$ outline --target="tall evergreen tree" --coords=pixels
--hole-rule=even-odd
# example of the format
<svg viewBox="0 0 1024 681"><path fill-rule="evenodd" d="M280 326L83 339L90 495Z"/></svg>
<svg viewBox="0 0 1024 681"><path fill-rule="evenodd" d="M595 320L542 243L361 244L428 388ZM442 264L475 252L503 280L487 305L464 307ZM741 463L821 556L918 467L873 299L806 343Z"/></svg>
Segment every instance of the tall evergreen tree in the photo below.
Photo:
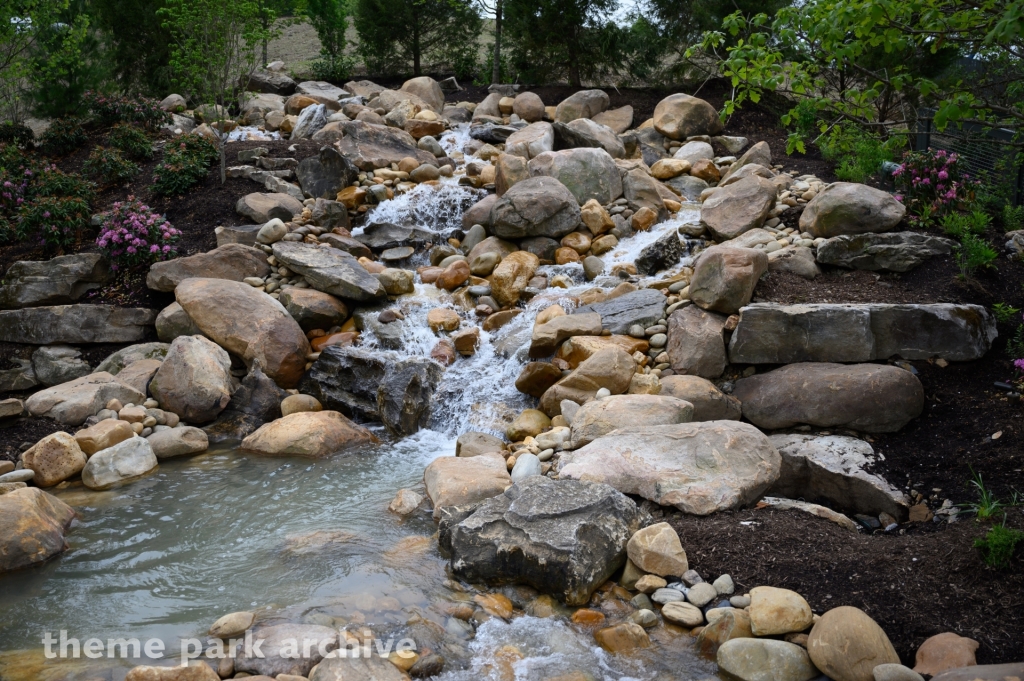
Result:
<svg viewBox="0 0 1024 681"><path fill-rule="evenodd" d="M91 18L94 25L101 31L105 57L110 66L113 78L120 89L131 92L138 92L154 97L161 98L169 94L171 87L169 68L171 36L158 12L164 5L163 0L89 0Z"/></svg>

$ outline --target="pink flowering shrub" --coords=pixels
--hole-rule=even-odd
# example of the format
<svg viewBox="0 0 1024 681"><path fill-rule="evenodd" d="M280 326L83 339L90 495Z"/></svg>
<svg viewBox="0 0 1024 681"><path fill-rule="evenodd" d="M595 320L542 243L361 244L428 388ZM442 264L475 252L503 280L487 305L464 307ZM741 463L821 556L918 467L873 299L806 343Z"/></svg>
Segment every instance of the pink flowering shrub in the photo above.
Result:
<svg viewBox="0 0 1024 681"><path fill-rule="evenodd" d="M906 205L910 213L920 221L941 216L951 211L963 208L973 197L978 183L961 170L959 155L942 150L935 151L930 149L924 152L905 152L902 163L893 173L899 192L894 197Z"/></svg>
<svg viewBox="0 0 1024 681"><path fill-rule="evenodd" d="M112 269L117 270L169 259L176 257L175 244L182 234L161 216L130 195L126 201L115 203L103 221L96 244L112 263Z"/></svg>

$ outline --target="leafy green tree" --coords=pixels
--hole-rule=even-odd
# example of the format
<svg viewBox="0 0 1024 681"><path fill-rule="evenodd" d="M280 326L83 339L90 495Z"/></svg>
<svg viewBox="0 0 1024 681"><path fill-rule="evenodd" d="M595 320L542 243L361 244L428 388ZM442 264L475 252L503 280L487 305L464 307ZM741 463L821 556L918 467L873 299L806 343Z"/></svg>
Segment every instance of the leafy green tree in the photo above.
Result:
<svg viewBox="0 0 1024 681"><path fill-rule="evenodd" d="M420 76L427 70L451 63L461 50L474 49L483 24L473 0L355 0L354 23L359 39L359 51L370 72L391 73L412 71L413 75Z"/></svg>
<svg viewBox="0 0 1024 681"><path fill-rule="evenodd" d="M158 14L164 5L163 0L90 0L91 20L102 33L105 59L109 62L113 78L121 90L128 92L137 92L153 97L162 98L169 93L171 86L169 66L171 38L170 33L164 26L164 19Z"/></svg>
<svg viewBox="0 0 1024 681"><path fill-rule="evenodd" d="M583 80L594 80L614 71L623 64L623 42L624 30L611 20L611 16L618 6L617 0L504 0L504 28L512 53L513 64L519 73L529 82L545 82L565 78L575 87L580 87Z"/></svg>
<svg viewBox="0 0 1024 681"><path fill-rule="evenodd" d="M316 79L335 81L345 81L354 65L354 60L343 53L348 43L346 36L351 8L348 0L306 0L306 16L317 32L321 44L320 59L312 65Z"/></svg>
<svg viewBox="0 0 1024 681"><path fill-rule="evenodd" d="M87 14L84 0L72 0L52 23L37 26L38 38L33 55L29 91L33 112L39 116L56 118L79 115L84 111L83 93L101 87L108 73L96 30L91 27L91 17Z"/></svg>

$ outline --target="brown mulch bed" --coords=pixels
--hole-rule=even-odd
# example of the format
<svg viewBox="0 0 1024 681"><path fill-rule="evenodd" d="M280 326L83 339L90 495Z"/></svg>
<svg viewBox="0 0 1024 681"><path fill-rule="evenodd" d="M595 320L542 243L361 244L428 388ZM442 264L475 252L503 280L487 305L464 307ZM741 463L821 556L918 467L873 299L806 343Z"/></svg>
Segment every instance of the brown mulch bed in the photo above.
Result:
<svg viewBox="0 0 1024 681"><path fill-rule="evenodd" d="M816 614L844 604L862 609L882 626L905 664L913 666L916 649L929 637L949 630L980 642L977 658L979 665L1024 660L1024 574L1018 563L1003 571L986 566L972 542L985 534L988 526L972 520L912 527L904 534L859 534L801 512L752 509L702 518L673 513L667 519L679 534L691 567L709 581L724 573L731 574L739 594L760 585L791 589L804 596ZM1024 528L1024 513L1014 508L1007 524Z"/></svg>

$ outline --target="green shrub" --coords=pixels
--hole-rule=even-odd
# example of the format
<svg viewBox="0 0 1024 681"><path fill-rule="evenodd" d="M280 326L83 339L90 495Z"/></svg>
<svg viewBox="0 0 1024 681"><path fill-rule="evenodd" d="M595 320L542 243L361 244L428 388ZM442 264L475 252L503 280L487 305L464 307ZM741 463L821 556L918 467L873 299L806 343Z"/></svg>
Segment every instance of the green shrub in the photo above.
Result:
<svg viewBox="0 0 1024 681"><path fill-rule="evenodd" d="M991 217L979 208L967 213L954 212L944 215L940 220L940 224L944 232L952 236L959 237L964 234L983 234L991 224Z"/></svg>
<svg viewBox="0 0 1024 681"><path fill-rule="evenodd" d="M23 147L35 137L33 131L25 125L11 122L0 124L0 144L10 144L19 147Z"/></svg>
<svg viewBox="0 0 1024 681"><path fill-rule="evenodd" d="M130 124L121 123L114 126L109 135L108 141L111 146L121 151L125 157L135 160L147 160L153 158L153 146L149 138L144 131Z"/></svg>
<svg viewBox="0 0 1024 681"><path fill-rule="evenodd" d="M91 215L89 202L81 197L69 196L41 196L23 206L20 212L17 233L22 240L37 236L47 249L53 251L60 250L73 244L83 228L88 226Z"/></svg>
<svg viewBox="0 0 1024 681"><path fill-rule="evenodd" d="M955 260L960 271L960 279L966 279L974 275L979 268L989 266L998 256L998 252L986 241L973 233L967 233L962 235L960 244L955 249Z"/></svg>
<svg viewBox="0 0 1024 681"><path fill-rule="evenodd" d="M836 163L836 176L841 180L850 182L863 183L880 171L883 162L893 160L895 150L902 141L895 138L885 141L871 136L857 128L841 128L836 126L829 135L819 140L818 144L824 158Z"/></svg>
<svg viewBox="0 0 1024 681"><path fill-rule="evenodd" d="M1006 303L996 303L992 305L992 310L998 322L1004 323L1008 323L1016 319L1021 310Z"/></svg>
<svg viewBox="0 0 1024 681"><path fill-rule="evenodd" d="M106 185L112 185L127 182L136 176L140 169L138 165L124 158L118 149L108 149L97 146L90 155L83 167L86 174Z"/></svg>
<svg viewBox="0 0 1024 681"><path fill-rule="evenodd" d="M980 550L984 561L987 565L997 568L1004 568L1008 566L1015 552L1018 545L1024 538L1024 532L1005 526L1005 517L1003 523L991 526L984 538L975 539L974 546Z"/></svg>
<svg viewBox="0 0 1024 681"><path fill-rule="evenodd" d="M154 191L165 196L174 196L179 195L201 182L206 176L210 162L217 158L219 152L212 142L196 134L187 134L179 137L165 149L164 161L154 169Z"/></svg>
<svg viewBox="0 0 1024 681"><path fill-rule="evenodd" d="M88 141L88 137L79 119L75 118L61 118L53 121L49 128L40 136L39 145L41 150L48 155L61 156L71 153L82 146Z"/></svg>
<svg viewBox="0 0 1024 681"><path fill-rule="evenodd" d="M349 80L356 65L356 60L352 57L341 54L334 56L322 51L320 57L310 65L310 69L315 80L337 83L343 83Z"/></svg>
<svg viewBox="0 0 1024 681"><path fill-rule="evenodd" d="M74 242L81 229L89 225L90 207L94 197L94 185L76 175L64 173L53 166L42 165L32 156L9 146L0 147L0 241L7 242L37 239L50 250L58 250Z"/></svg>
<svg viewBox="0 0 1024 681"><path fill-rule="evenodd" d="M1009 232L1019 230L1024 230L1024 205L1015 206L1008 203L1003 206L1002 218L1004 231Z"/></svg>
<svg viewBox="0 0 1024 681"><path fill-rule="evenodd" d="M108 125L119 123L139 123L152 130L160 124L170 122L171 118L169 113L161 109L157 100L141 97L133 97L118 95L106 95L93 91L87 91L83 97L85 103L96 118L101 122Z"/></svg>

